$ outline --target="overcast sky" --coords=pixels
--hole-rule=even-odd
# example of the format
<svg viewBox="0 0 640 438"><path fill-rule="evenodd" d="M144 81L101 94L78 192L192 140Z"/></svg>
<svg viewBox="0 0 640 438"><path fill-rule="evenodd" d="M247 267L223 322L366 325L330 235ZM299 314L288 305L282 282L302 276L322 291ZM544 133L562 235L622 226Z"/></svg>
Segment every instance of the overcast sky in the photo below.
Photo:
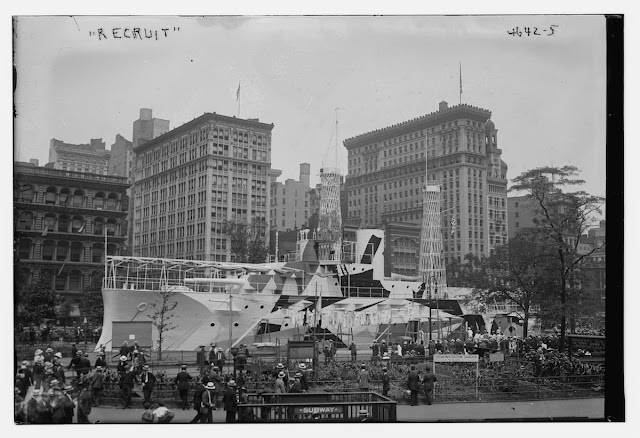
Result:
<svg viewBox="0 0 640 438"><path fill-rule="evenodd" d="M581 168L587 192L605 195L605 19L600 16L510 16L442 17L416 16L408 17L275 17L253 18L111 17L19 17L14 44L18 74L16 95L15 160L39 159L45 165L51 137L70 143L88 143L90 138L102 138L109 148L118 133L131 140L133 121L139 117L139 108L152 108L154 117L170 120L172 129L207 112L237 116L236 90L241 82L240 118L256 118L274 125L272 136L272 168L284 170L281 179L298 177L299 162L311 162L312 184L319 181L318 172L332 139L335 120L335 108L339 106L339 141L347 138L435 111L441 99L456 105L459 100L459 63L462 62L463 102L490 110L510 179L535 166L572 164ZM136 27L158 32L158 39L113 38L112 28L120 28L119 34ZM541 36L512 36L506 33L515 26L537 28ZM346 151L340 146L342 165L346 170ZM551 25L558 25L552 36L547 36ZM99 40L98 29L102 29L107 38ZM162 28L170 29L165 37Z"/></svg>

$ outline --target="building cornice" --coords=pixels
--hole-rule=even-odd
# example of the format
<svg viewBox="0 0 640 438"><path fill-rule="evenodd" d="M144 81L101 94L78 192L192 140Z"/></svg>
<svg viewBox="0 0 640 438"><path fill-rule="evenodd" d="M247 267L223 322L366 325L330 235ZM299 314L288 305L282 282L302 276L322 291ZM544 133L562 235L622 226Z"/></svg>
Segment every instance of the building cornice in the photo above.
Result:
<svg viewBox="0 0 640 438"><path fill-rule="evenodd" d="M438 124L460 119L465 118L483 123L491 117L491 111L477 107L465 104L450 107L444 110L433 112L426 115L363 134L344 140L343 145L348 150L367 145L373 142L378 142L390 139L395 137L431 127Z"/></svg>
<svg viewBox="0 0 640 438"><path fill-rule="evenodd" d="M268 124L260 122L221 115L214 113L204 113L204 114L182 125L140 145L133 147L133 151L137 154L143 153L178 136L188 132L201 125L209 122L225 124L225 125L236 126L240 128L261 130L271 132L274 126L274 123Z"/></svg>

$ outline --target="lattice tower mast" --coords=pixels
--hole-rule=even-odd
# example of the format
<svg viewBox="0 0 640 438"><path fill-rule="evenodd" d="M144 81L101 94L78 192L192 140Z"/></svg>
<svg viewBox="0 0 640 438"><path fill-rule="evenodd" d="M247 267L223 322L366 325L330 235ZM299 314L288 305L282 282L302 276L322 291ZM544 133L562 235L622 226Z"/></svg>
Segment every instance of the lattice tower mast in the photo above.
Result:
<svg viewBox="0 0 640 438"><path fill-rule="evenodd" d="M325 254L325 258L332 258L340 260L341 256L342 242L342 223L340 203L340 191L341 175L338 156L338 119L337 114L338 108L336 108L335 135L335 142L332 148L330 143L323 165L320 171L321 186L320 191L320 203L319 222L320 234L326 243L325 252L331 251L334 255L331 257Z"/></svg>
<svg viewBox="0 0 640 438"><path fill-rule="evenodd" d="M442 297L443 287L446 287L446 271L443 254L443 250L440 203L441 199L440 186L436 181L430 182L428 176L428 170L427 161L425 161L425 169L426 183L423 189L423 218L421 234L420 272L423 280L426 286L423 298L429 298L429 288L432 287L435 292L434 279L438 289L438 295Z"/></svg>

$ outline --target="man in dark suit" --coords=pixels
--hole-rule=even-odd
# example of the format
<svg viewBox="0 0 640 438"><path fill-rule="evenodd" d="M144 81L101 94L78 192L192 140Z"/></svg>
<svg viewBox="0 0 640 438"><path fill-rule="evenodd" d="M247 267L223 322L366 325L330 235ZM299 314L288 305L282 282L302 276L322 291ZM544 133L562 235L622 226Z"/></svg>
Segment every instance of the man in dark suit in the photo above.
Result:
<svg viewBox="0 0 640 438"><path fill-rule="evenodd" d="M120 349L118 354L112 357L114 357L123 356L128 357L130 352L130 348L127 341L124 341L123 344Z"/></svg>
<svg viewBox="0 0 640 438"><path fill-rule="evenodd" d="M121 395L123 402L123 409L130 408L131 406L131 402L132 390L134 386L134 382L135 374L132 370L125 370L121 375L119 384L121 391Z"/></svg>
<svg viewBox="0 0 640 438"><path fill-rule="evenodd" d="M196 411L196 416L189 423L195 423L199 422L202 416L200 409L202 405L202 401L203 393L206 391L204 379L198 384L194 394L194 408Z"/></svg>
<svg viewBox="0 0 640 438"><path fill-rule="evenodd" d="M411 393L411 406L418 406L418 393L420 385L420 380L419 376L415 370L415 365L411 365L410 371L408 377L408 388Z"/></svg>
<svg viewBox="0 0 640 438"><path fill-rule="evenodd" d="M92 377L90 382L91 396L92 404L95 408L100 406L101 396L104 386L103 385L104 375L102 371L102 366L97 366L95 374Z"/></svg>
<svg viewBox="0 0 640 438"><path fill-rule="evenodd" d="M235 387L236 389L236 384L234 380L230 380L227 385L228 385L228 389L224 392L223 397L224 410L226 411L226 423L232 423L236 421L236 413L238 408Z"/></svg>
<svg viewBox="0 0 640 438"><path fill-rule="evenodd" d="M149 366L144 364L142 373L140 375L140 383L142 387L144 396L144 401L151 403L151 395L156 379L155 375L149 371Z"/></svg>
<svg viewBox="0 0 640 438"><path fill-rule="evenodd" d="M88 356L90 356L86 353L85 353L79 362L79 368L81 375L88 375L91 369L91 365Z"/></svg>
<svg viewBox="0 0 640 438"><path fill-rule="evenodd" d="M181 365L181 372L178 373L175 380L180 397L182 401L183 405L182 409L184 410L188 409L188 397L189 383L192 377L187 373L186 369L186 365Z"/></svg>
<svg viewBox="0 0 640 438"><path fill-rule="evenodd" d="M388 396L388 392L390 388L390 379L387 367L385 365L382 369L383 374L382 375L382 384L383 386L382 391L382 395L386 397Z"/></svg>
<svg viewBox="0 0 640 438"><path fill-rule="evenodd" d="M225 364L226 359L225 355L222 350L222 348L218 348L215 354L215 360L214 365L216 366L222 371Z"/></svg>
<svg viewBox="0 0 640 438"><path fill-rule="evenodd" d="M98 357L95 362L95 366L96 368L99 366L103 368L101 369L105 369L107 368L107 364L105 358L105 353L103 352L99 352L98 355Z"/></svg>
<svg viewBox="0 0 640 438"><path fill-rule="evenodd" d="M432 405L431 398L431 393L434 388L434 382L437 381L437 377L435 375L431 370L431 366L427 364L426 368L426 372L423 378L423 383L425 391L425 394L427 405Z"/></svg>

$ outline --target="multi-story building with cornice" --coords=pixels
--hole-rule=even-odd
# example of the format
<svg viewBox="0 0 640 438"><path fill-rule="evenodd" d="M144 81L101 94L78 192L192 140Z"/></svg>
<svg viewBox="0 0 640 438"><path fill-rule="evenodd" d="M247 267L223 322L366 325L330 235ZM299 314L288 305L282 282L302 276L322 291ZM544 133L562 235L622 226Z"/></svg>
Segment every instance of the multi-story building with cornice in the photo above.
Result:
<svg viewBox="0 0 640 438"><path fill-rule="evenodd" d="M133 256L141 256L220 261L233 261L228 238L222 231L224 220L248 223L262 222L268 232L269 217L271 138L272 124L266 124L253 119L247 120L210 113L205 114L160 136L134 146L133 219Z"/></svg>
<svg viewBox="0 0 640 438"><path fill-rule="evenodd" d="M106 175L109 169L110 151L105 149L105 143L100 139L91 139L89 144L68 144L54 138L50 140L49 157L49 165L55 169Z"/></svg>
<svg viewBox="0 0 640 438"><path fill-rule="evenodd" d="M507 178L507 166L501 159L501 151L498 147L497 130L491 119L491 111L465 104L449 107L446 102L441 102L438 111L401 123L367 133L345 140L344 145L348 152L347 192L348 196L348 221L359 221L362 227L381 227L383 223L393 221L421 224L423 192L427 162L429 179L439 182L442 196L441 211L445 262L450 262L455 258L463 263L465 254L471 253L479 257L488 255L493 248L507 241Z"/></svg>
<svg viewBox="0 0 640 438"><path fill-rule="evenodd" d="M21 281L32 282L45 278L50 282L52 287L73 301L79 300L82 290L89 285L92 275L104 273L105 233L106 229L107 255L119 255L126 242L126 216L128 205L126 193L128 185L125 177L112 176L60 170L36 166L25 163L14 163L14 195L16 258L16 268Z"/></svg>

